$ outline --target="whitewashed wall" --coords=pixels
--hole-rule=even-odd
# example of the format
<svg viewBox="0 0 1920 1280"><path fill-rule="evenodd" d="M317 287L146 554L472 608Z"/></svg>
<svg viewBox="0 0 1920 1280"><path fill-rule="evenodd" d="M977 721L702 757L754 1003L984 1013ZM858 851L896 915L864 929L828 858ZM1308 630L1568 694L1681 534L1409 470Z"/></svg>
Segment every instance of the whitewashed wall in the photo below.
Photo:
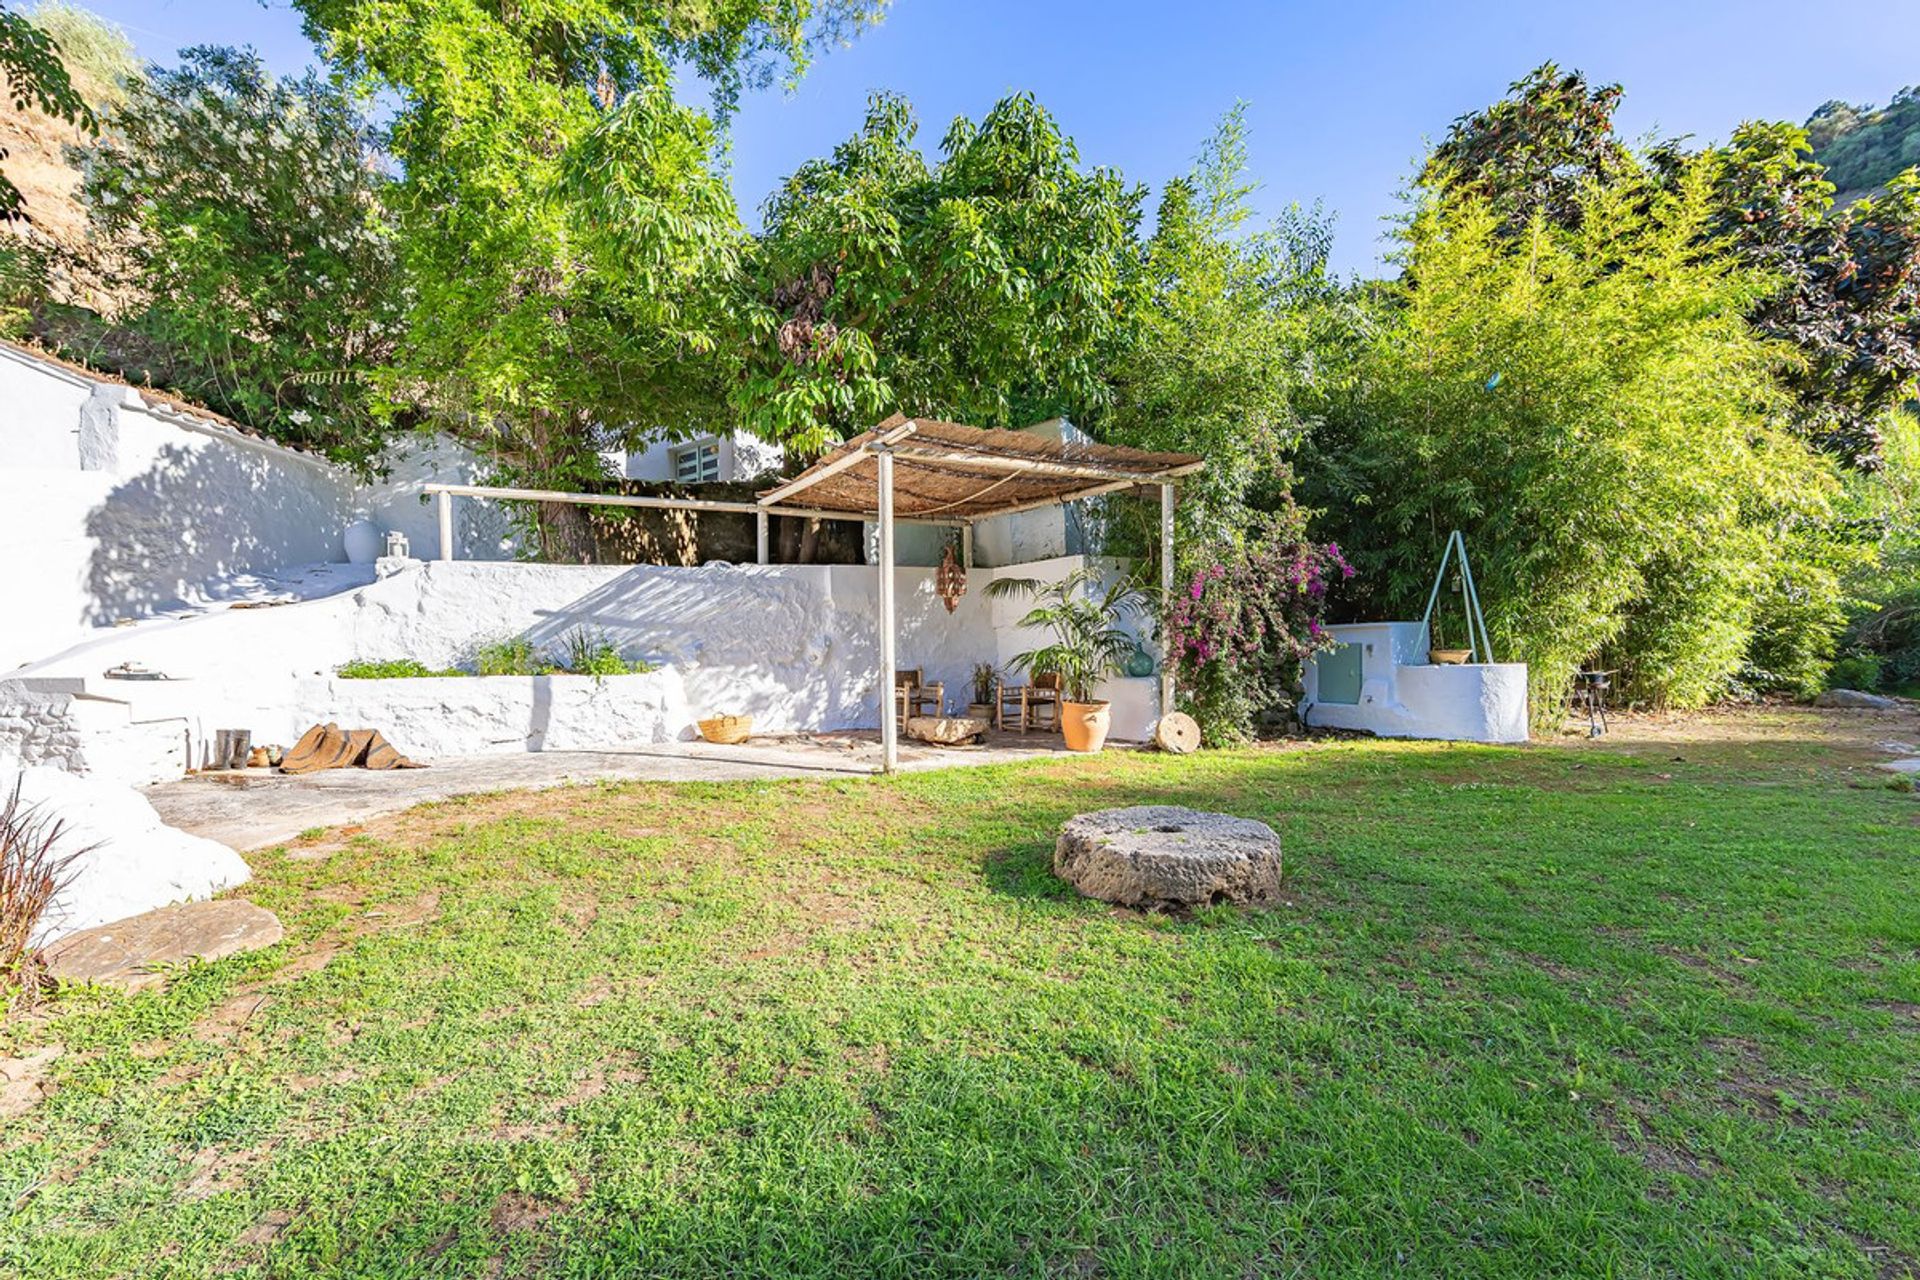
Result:
<svg viewBox="0 0 1920 1280"><path fill-rule="evenodd" d="M94 393L96 383L48 362L34 360L13 348L0 345L0 442L0 469L24 468L73 470L80 467L78 435L82 410Z"/></svg>
<svg viewBox="0 0 1920 1280"><path fill-rule="evenodd" d="M1360 730L1381 736L1498 743L1524 743L1529 737L1527 664L1434 665L1428 661L1425 628L1419 622L1384 622L1335 625L1327 630L1335 641L1360 649L1362 681L1357 703L1335 703L1322 701L1319 660L1309 660L1303 671L1302 721L1310 726Z"/></svg>
<svg viewBox="0 0 1920 1280"><path fill-rule="evenodd" d="M359 590L300 604L155 621L109 632L17 674L22 687L80 693L124 703L131 727L165 725L164 735L191 740L196 764L216 729L246 728L258 742L290 742L314 720L360 713L406 750L429 754L446 746L436 726L457 717L490 727L473 749L557 749L552 727L557 697L581 692L534 684L503 697L490 680L407 681L406 697L381 703L381 681L345 682L329 678L340 664L353 659L413 658L436 668L465 662L480 643L517 635L556 651L577 627L600 633L624 653L671 670L659 692L634 684L653 709L632 715L632 741L691 735L691 719L718 713L752 714L761 733L874 727L879 715L876 572L864 566L708 566L699 568L540 565L457 562L384 564L390 575ZM1038 639L1017 629L1018 606L984 598L993 570L974 570L967 594L950 615L934 593L930 570L897 569L898 663L945 684L950 711L970 700L970 673L977 662L1001 664ZM1113 681L1116 738L1139 738L1146 733L1153 681ZM155 683L105 679L102 672L131 658L173 677ZM611 729L611 710L582 704L564 713ZM1071 558L1019 571L1054 577L1081 563ZM0 756L10 750L0 723Z"/></svg>
<svg viewBox="0 0 1920 1280"><path fill-rule="evenodd" d="M393 452L389 479L369 486L323 459L245 434L213 418L185 412L118 383L95 379L0 342L0 596L17 607L0 630L0 672L71 645L90 629L190 606L214 583L236 575L345 560L342 532L357 517L403 531L428 554L437 541L434 513L419 490L431 478L470 483L481 471L474 456L445 441L407 441ZM471 559L510 555L511 535L499 509L472 500L460 503L460 554Z"/></svg>

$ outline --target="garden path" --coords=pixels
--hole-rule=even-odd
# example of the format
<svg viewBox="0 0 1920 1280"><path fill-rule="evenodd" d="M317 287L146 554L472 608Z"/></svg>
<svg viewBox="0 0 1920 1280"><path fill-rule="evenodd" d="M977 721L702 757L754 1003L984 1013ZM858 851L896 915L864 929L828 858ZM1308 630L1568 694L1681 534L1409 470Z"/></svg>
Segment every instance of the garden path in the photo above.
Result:
<svg viewBox="0 0 1920 1280"><path fill-rule="evenodd" d="M847 732L765 739L738 746L687 742L605 751L564 751L441 758L421 770L387 771L344 769L291 777L266 768L199 774L148 789L147 796L168 825L220 841L242 852L283 843L312 828L354 823L435 800L493 791L532 790L610 780L694 782L745 781L830 775L862 776L879 771L879 745L876 733ZM1057 736L994 734L984 746L947 748L902 745L901 768L911 770L998 763L1064 753Z"/></svg>

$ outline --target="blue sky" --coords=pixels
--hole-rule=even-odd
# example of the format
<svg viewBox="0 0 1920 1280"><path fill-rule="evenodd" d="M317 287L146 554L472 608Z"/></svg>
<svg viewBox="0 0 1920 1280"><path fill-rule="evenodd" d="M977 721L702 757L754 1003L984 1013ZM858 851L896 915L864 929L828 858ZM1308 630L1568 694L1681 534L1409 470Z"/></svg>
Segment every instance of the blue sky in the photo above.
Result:
<svg viewBox="0 0 1920 1280"><path fill-rule="evenodd" d="M1339 216L1335 266L1362 271L1376 263L1396 192L1428 139L1440 136L1454 117L1497 98L1511 81L1547 58L1627 89L1619 120L1632 136L1655 130L1717 140L1749 117L1802 119L1827 98L1879 103L1920 77L1920 2L1903 0L1830 11L1802 0L1535 0L1348 0L1347 4L1208 0L1182 5L1111 0L899 0L880 27L821 59L795 93L769 92L748 100L733 128L735 191L748 221L781 177L857 128L870 89L904 91L920 111L923 144L933 148L954 114L979 115L1006 91L1031 90L1059 117L1089 163L1108 164L1153 187L1184 170L1218 118L1239 98L1249 102L1253 169L1265 209L1320 199ZM126 28L146 57L163 61L187 43L253 44L277 70L296 70L314 55L287 0L93 0L88 6Z"/></svg>

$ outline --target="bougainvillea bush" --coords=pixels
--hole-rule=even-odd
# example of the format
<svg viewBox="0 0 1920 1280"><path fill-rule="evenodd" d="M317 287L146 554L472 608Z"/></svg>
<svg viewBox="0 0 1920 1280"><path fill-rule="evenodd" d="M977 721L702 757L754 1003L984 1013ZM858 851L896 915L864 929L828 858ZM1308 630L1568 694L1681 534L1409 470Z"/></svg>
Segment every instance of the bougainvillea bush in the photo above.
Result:
<svg viewBox="0 0 1920 1280"><path fill-rule="evenodd" d="M1256 514L1241 542L1204 548L1181 565L1173 595L1166 603L1162 621L1164 651L1173 665L1183 704L1196 717L1208 746L1248 740L1258 720L1293 705L1304 660L1332 644L1323 625L1330 591L1355 573L1336 543L1317 543L1307 538L1305 514L1291 504L1277 512Z"/></svg>

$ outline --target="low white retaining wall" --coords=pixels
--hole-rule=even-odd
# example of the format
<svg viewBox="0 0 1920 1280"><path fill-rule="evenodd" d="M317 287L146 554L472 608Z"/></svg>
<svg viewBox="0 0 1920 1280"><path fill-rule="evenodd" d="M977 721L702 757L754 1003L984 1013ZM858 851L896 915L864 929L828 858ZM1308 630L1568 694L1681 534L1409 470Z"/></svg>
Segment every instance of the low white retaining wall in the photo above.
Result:
<svg viewBox="0 0 1920 1280"><path fill-rule="evenodd" d="M308 679L296 683L293 696L300 714L315 722L335 721L344 727L377 726L405 753L428 757L557 750L599 750L676 741L696 730L678 672L668 668L644 674L617 676L456 677L405 679Z"/></svg>
<svg viewBox="0 0 1920 1280"><path fill-rule="evenodd" d="M250 879L250 870L240 855L225 845L166 826L148 801L132 788L95 778L82 777L53 766L20 768L0 759L0 790L10 796L17 781L23 802L66 824L56 850L78 854L68 884L57 894L36 929L34 944L43 946L77 931L186 900L203 898Z"/></svg>
<svg viewBox="0 0 1920 1280"><path fill-rule="evenodd" d="M49 765L74 774L95 775L135 787L182 776L188 764L188 726L177 717L135 722L129 702L55 688L32 689L18 681L0 681L0 760L26 766ZM83 682L61 681L77 690Z"/></svg>
<svg viewBox="0 0 1920 1280"><path fill-rule="evenodd" d="M1328 701L1325 695L1332 692L1323 663L1330 655L1318 655L1305 666L1300 717L1309 726L1369 731L1382 736L1502 743L1526 742L1528 735L1528 685L1526 664L1431 665L1423 647L1424 629L1418 621L1338 625L1327 629L1338 643L1359 649L1361 674L1356 701Z"/></svg>

